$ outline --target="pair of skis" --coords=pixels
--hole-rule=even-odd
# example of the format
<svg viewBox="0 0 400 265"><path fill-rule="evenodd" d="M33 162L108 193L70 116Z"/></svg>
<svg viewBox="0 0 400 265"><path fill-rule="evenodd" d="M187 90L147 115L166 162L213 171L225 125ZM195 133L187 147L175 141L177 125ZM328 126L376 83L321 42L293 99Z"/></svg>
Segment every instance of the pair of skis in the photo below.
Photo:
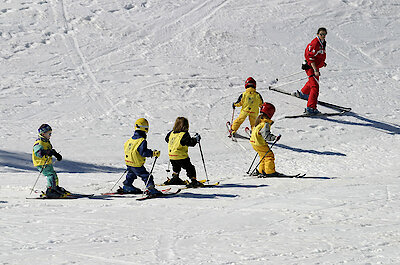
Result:
<svg viewBox="0 0 400 265"><path fill-rule="evenodd" d="M210 183L205 183L208 181L205 179L197 181L203 184L203 186L197 188L206 188L213 187L219 185L220 182ZM190 182L186 180L184 185L172 185L174 186L178 186L182 189L187 189L192 188L194 187L187 186L191 183ZM171 185L165 184L158 184L158 186L169 186Z"/></svg>
<svg viewBox="0 0 400 265"><path fill-rule="evenodd" d="M258 178L303 178L307 175L306 174L300 173L293 175L288 175L280 173L277 174L272 176L258 175Z"/></svg>
<svg viewBox="0 0 400 265"><path fill-rule="evenodd" d="M162 197L160 198L166 197L173 196L179 193L184 189L186 189L191 188L186 185L186 186L180 188L173 192L169 191L172 189L170 188L168 188L164 190L161 190L162 193L153 195L154 194L150 194L143 197L138 198L135 200L141 201L149 199L158 198ZM204 186L197 188L202 188L213 187L219 185L219 182L215 182L217 183L209 184L203 184ZM204 183L207 181L205 180L201 180L198 182ZM165 184L164 186L166 186Z"/></svg>
<svg viewBox="0 0 400 265"><path fill-rule="evenodd" d="M90 198L96 195L94 194L88 194L72 193L68 194L64 197L56 198L51 198L47 197L43 191L42 190L42 194L38 197L28 197L25 199L39 199L43 200L48 199L73 199L86 198Z"/></svg>
<svg viewBox="0 0 400 265"><path fill-rule="evenodd" d="M351 111L351 108L347 107L343 107L338 105L333 104L322 101L318 101L318 105L326 107L337 111L338 112L330 113L325 113L311 114L305 113L298 115L290 115L284 117L286 118L290 118L311 117L321 117L342 115L346 113ZM272 86L269 86L269 90L270 90L283 94L295 97L301 99L306 100L308 100L297 96L293 93L288 92Z"/></svg>
<svg viewBox="0 0 400 265"><path fill-rule="evenodd" d="M182 187L173 192L170 192L171 188L168 188L160 191L163 193L157 194L150 194L143 197L137 198L138 201L141 201L154 198L173 196L179 193L184 189L192 188L186 185ZM217 183L207 184L203 184L203 186L197 188L202 188L213 187L219 185L219 182L215 182ZM205 180L201 180L198 182L204 183L207 181ZM162 184L159 186L168 186L166 185ZM123 196L121 193L120 196Z"/></svg>
<svg viewBox="0 0 400 265"><path fill-rule="evenodd" d="M157 194L146 194L142 197L135 199L140 201L152 198L163 197L175 195L179 193L182 189L179 189L175 191L171 192L171 188L167 188L167 189L160 190L161 193ZM102 196L117 197L126 197L131 196L132 198L132 195L136 197L136 195L140 195L144 194L142 192L138 193L124 193L120 191L120 188L117 192L101 193Z"/></svg>
<svg viewBox="0 0 400 265"><path fill-rule="evenodd" d="M149 195L136 199L139 201L147 200L148 199L157 198L161 197L161 198L175 195L182 191L184 189L192 188L186 185L185 186L180 188L174 192L168 192L162 191L162 193L161 194L153 195ZM217 181L216 183L210 184L203 184L204 186L197 188L202 188L213 187L220 184ZM200 180L199 182L205 183L207 181L205 180ZM166 189L168 190L172 189L170 188ZM161 184L165 186L167 185Z"/></svg>
<svg viewBox="0 0 400 265"><path fill-rule="evenodd" d="M115 192L101 193L100 195L92 194L87 194L73 193L69 194L64 197L56 198L50 198L46 197L45 193L43 191L42 194L38 197L29 197L25 199L29 199L51 200L67 199L68 200L72 199L87 198L108 197L123 197L134 196L144 194L142 193L127 193ZM146 195L143 197L137 198L137 200L143 200L151 198L160 197L162 197L174 195L179 193L182 189L179 189L173 192L170 192L171 188L166 188L168 189L161 190L162 193L155 196L153 195Z"/></svg>
<svg viewBox="0 0 400 265"><path fill-rule="evenodd" d="M166 197L173 196L181 192L182 189L179 189L173 192L167 191L169 192L164 192L157 194L149 194L142 197L136 199L136 200L141 201L149 199L157 198L161 198Z"/></svg>
<svg viewBox="0 0 400 265"><path fill-rule="evenodd" d="M82 194L76 193L68 194L67 196L59 198L49 198L44 195L43 191L40 197L30 197L26 199L30 199L67 199L90 198L94 198L98 196L101 197L123 197L134 196L144 194L142 193L122 193L119 191L115 192L113 192L101 193L100 195L90 194ZM181 192L183 189L187 189L191 187L186 186L182 187L181 187L175 191L171 191L171 188L168 188L161 190L160 189L161 193L153 195L154 194L149 194L139 198L136 199L139 201L146 200L148 199L162 197L172 196L177 194ZM200 188L204 188L213 187L219 185L219 182L215 182L217 183L206 184L205 183L203 187L198 187ZM198 182L204 183L207 181L205 180L201 180Z"/></svg>

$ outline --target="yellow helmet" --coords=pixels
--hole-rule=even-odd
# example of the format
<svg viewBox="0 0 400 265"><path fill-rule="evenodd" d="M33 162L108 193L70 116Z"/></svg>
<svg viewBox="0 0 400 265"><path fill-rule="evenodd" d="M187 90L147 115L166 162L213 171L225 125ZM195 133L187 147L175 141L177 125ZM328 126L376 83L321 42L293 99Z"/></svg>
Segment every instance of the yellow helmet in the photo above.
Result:
<svg viewBox="0 0 400 265"><path fill-rule="evenodd" d="M147 133L149 129L149 125L148 121L144 118L142 118L138 119L135 123L135 130L138 130L143 131Z"/></svg>

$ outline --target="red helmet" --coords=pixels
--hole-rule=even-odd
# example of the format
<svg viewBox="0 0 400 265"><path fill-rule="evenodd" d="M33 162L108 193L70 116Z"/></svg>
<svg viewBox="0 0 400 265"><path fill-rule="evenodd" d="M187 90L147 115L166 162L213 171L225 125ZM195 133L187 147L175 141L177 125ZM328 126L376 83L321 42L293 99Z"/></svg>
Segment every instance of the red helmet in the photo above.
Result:
<svg viewBox="0 0 400 265"><path fill-rule="evenodd" d="M264 102L261 107L260 112L266 115L271 119L275 112L275 110L276 110L274 105L270 103Z"/></svg>
<svg viewBox="0 0 400 265"><path fill-rule="evenodd" d="M256 81L251 77L249 77L245 82L245 88L249 87L250 86L254 87L255 89L256 87Z"/></svg>

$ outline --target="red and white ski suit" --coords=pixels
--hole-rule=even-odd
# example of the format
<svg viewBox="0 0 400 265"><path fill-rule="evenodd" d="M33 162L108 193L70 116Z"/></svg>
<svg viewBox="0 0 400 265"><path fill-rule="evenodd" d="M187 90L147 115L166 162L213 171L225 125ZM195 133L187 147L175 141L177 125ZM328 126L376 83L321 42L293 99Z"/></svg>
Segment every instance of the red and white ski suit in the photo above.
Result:
<svg viewBox="0 0 400 265"><path fill-rule="evenodd" d="M317 68L316 70L319 71L319 68L325 67L326 52L325 47L326 49L326 41L321 42L321 38L317 37L310 42L306 47L304 55L308 65L309 65L311 69L305 70L308 77L309 77L308 82L304 86L301 91L304 94L309 95L308 99L307 106L311 108L316 109L318 99L319 91L319 76L314 76L314 70L311 66L311 63L314 62Z"/></svg>

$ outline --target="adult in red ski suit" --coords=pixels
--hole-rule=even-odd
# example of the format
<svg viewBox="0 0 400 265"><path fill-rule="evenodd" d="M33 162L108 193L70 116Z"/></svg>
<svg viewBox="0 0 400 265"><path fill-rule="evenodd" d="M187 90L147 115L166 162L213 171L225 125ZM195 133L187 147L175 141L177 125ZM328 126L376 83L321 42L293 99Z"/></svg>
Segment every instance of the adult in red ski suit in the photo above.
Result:
<svg viewBox="0 0 400 265"><path fill-rule="evenodd" d="M326 28L319 28L317 33L317 37L312 40L307 46L304 53L306 62L303 66L304 71L305 70L308 77L308 81L303 87L299 96L302 97L308 98L306 113L314 114L318 113L317 106L319 91L319 78L320 74L319 69L326 66L325 60L326 58L326 43L325 38L327 34Z"/></svg>

